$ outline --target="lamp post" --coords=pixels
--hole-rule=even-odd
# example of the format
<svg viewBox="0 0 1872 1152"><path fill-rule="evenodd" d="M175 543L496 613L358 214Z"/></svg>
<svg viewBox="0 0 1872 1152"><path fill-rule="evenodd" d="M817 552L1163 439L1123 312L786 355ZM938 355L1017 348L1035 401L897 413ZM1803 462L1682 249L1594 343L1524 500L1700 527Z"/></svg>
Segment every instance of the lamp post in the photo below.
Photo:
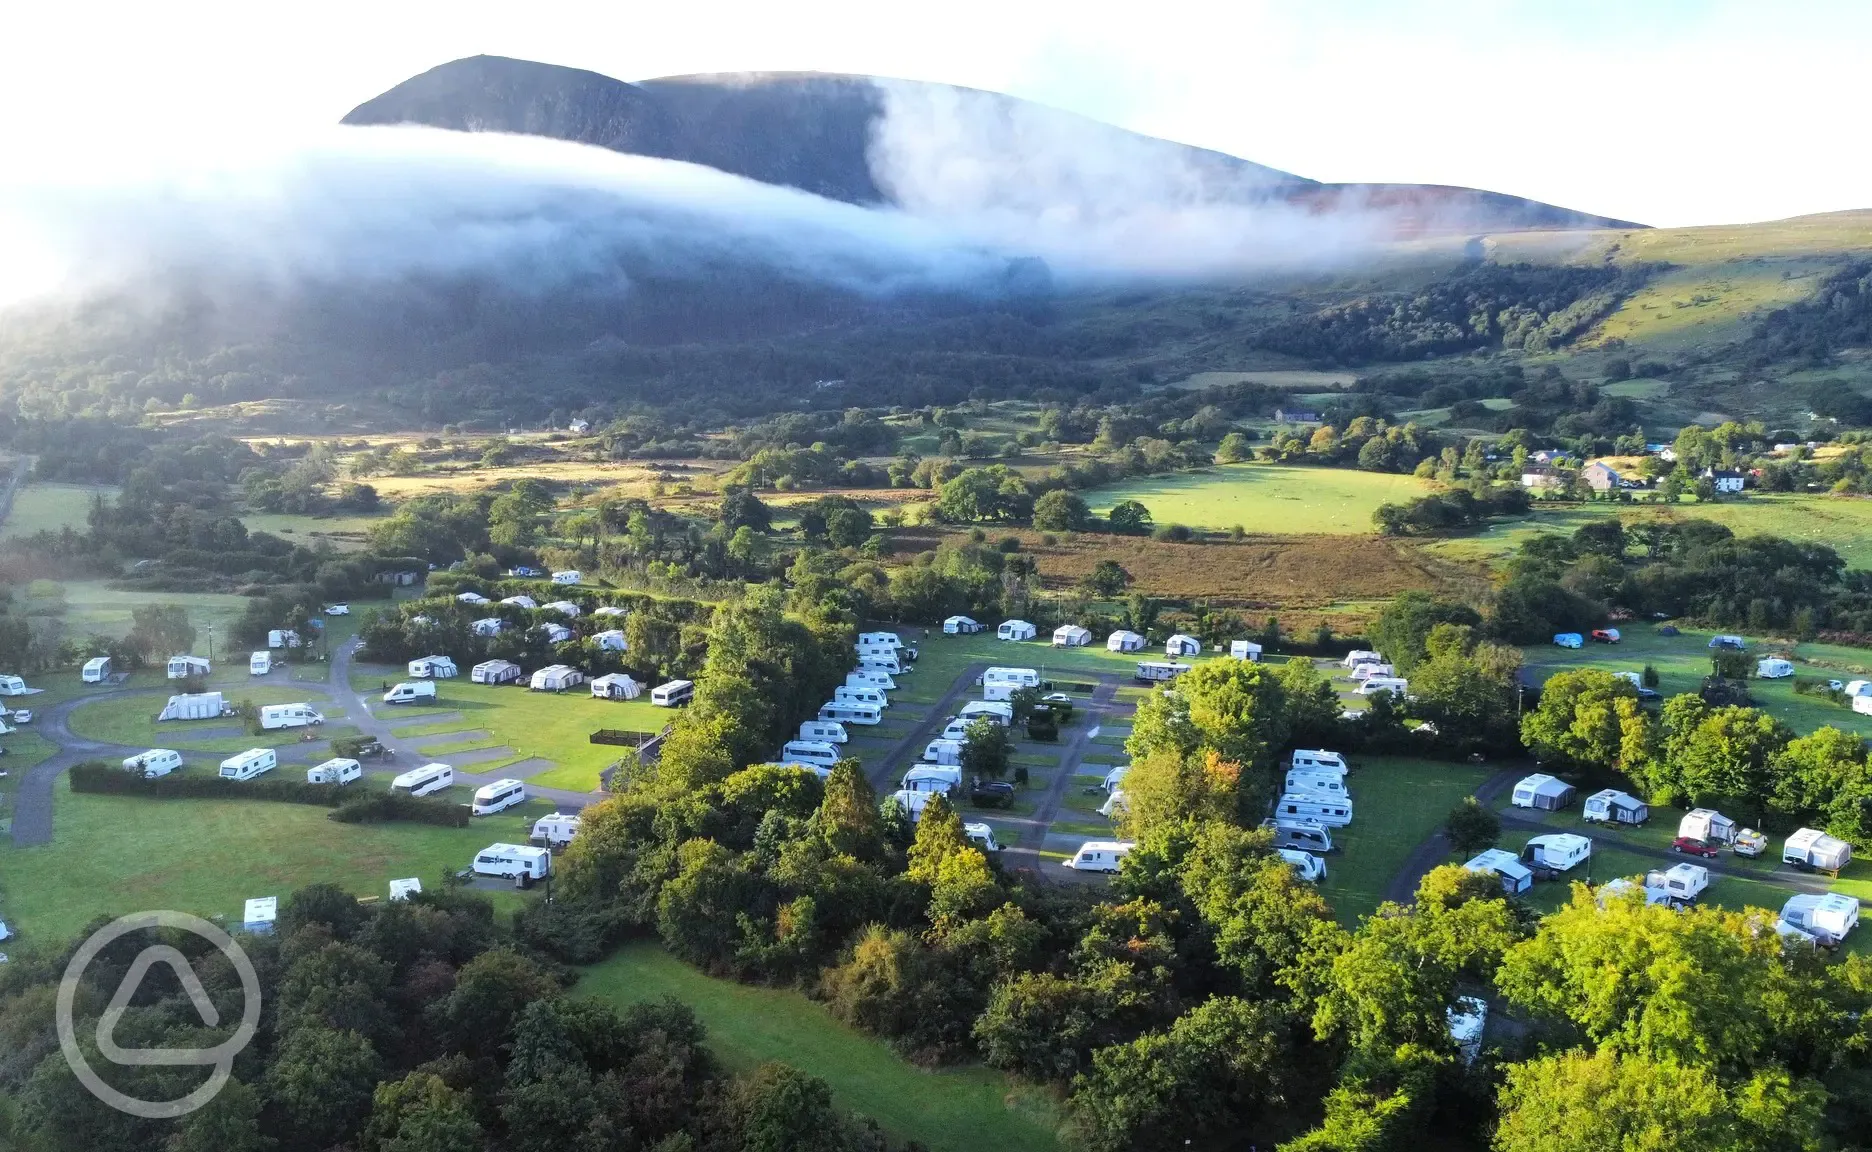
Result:
<svg viewBox="0 0 1872 1152"><path fill-rule="evenodd" d="M211 623L206 626L206 633L208 644L208 658L212 664L214 656L214 627Z"/></svg>

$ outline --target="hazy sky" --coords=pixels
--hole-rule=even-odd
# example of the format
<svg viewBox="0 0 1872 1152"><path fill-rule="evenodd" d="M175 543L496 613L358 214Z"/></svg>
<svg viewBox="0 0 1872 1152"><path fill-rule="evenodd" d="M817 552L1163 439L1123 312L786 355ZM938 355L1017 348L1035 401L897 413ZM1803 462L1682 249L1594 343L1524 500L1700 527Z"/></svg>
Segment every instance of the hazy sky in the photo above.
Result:
<svg viewBox="0 0 1872 1152"><path fill-rule="evenodd" d="M1000 90L1320 179L1445 183L1484 187L1659 225L1721 223L1872 206L1872 150L1864 146L1865 62L1872 58L1872 2L1823 0L1746 3L1429 0L1156 1L1145 5L966 0L916 7L857 0L631 2L326 0L296 5L196 0L162 6L70 1L14 6L0 26L0 140L44 163L76 165L206 142L236 148L247 134L321 125L406 76L456 57L489 52L582 67L626 79L699 71L802 70L869 72Z"/></svg>

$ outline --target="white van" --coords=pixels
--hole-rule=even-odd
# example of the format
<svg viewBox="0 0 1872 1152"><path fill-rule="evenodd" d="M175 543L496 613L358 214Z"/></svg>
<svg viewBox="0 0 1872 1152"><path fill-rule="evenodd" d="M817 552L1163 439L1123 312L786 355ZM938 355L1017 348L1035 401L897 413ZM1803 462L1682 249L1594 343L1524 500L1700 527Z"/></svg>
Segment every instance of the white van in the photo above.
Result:
<svg viewBox="0 0 1872 1152"><path fill-rule="evenodd" d="M306 702L260 706L260 722L262 729L268 731L288 728L321 725L325 717Z"/></svg>
<svg viewBox="0 0 1872 1152"><path fill-rule="evenodd" d="M1005 727L1013 722L1013 705L1003 701L971 701L959 711L959 718L968 721L981 717L993 719Z"/></svg>
<svg viewBox="0 0 1872 1152"><path fill-rule="evenodd" d="M938 737L927 744L922 756L923 761L944 766L959 765L964 741Z"/></svg>
<svg viewBox="0 0 1872 1152"><path fill-rule="evenodd" d="M218 774L221 778L242 781L250 780L277 767L277 756L275 750L268 748L254 748L222 760Z"/></svg>
<svg viewBox="0 0 1872 1152"><path fill-rule="evenodd" d="M911 768L902 778L901 788L908 791L927 792L941 791L948 795L960 789L962 782L962 773L959 767L927 766L922 765Z"/></svg>
<svg viewBox="0 0 1872 1152"><path fill-rule="evenodd" d="M257 676L269 675L271 668L271 657L268 651L256 651L250 655L250 675Z"/></svg>
<svg viewBox="0 0 1872 1152"><path fill-rule="evenodd" d="M1335 798L1306 794L1288 794L1281 797L1275 808L1276 821L1310 821L1330 827L1343 827L1352 823L1353 811L1350 798Z"/></svg>
<svg viewBox="0 0 1872 1152"><path fill-rule="evenodd" d="M311 784L327 784L344 785L362 778L362 770L360 762L356 759L344 758L333 758L307 770L307 782Z"/></svg>
<svg viewBox="0 0 1872 1152"><path fill-rule="evenodd" d="M413 703L422 700L435 700L437 696L437 686L433 680L399 682L382 695L382 702L386 704Z"/></svg>
<svg viewBox="0 0 1872 1152"><path fill-rule="evenodd" d="M854 687L847 685L836 688L833 697L835 701L871 704L881 709L889 706L888 698L883 690L875 687Z"/></svg>
<svg viewBox="0 0 1872 1152"><path fill-rule="evenodd" d="M477 816L490 815L527 801L527 794L524 782L514 779L502 779L481 787L475 792L471 807L471 814Z"/></svg>
<svg viewBox="0 0 1872 1152"><path fill-rule="evenodd" d="M1276 850L1281 859L1293 867L1298 876L1303 880L1315 883L1325 880L1327 876L1327 869L1325 861L1304 851L1293 849L1284 848Z"/></svg>
<svg viewBox="0 0 1872 1152"><path fill-rule="evenodd" d="M445 789L453 785L453 768L446 763L434 762L398 775L391 782L392 791L405 792L413 796L425 796Z"/></svg>
<svg viewBox="0 0 1872 1152"><path fill-rule="evenodd" d="M988 853L996 853L1002 850L1002 846L995 840L993 827L984 822L970 822L963 825L965 836L975 846Z"/></svg>
<svg viewBox="0 0 1872 1152"><path fill-rule="evenodd" d="M1348 766L1342 754L1326 750L1295 749L1290 755L1290 770L1308 770L1316 772L1333 772L1343 776L1348 772Z"/></svg>
<svg viewBox="0 0 1872 1152"><path fill-rule="evenodd" d="M893 677L889 674L875 669L857 668L847 674L846 685L853 687L872 687L888 691L894 690L897 686Z"/></svg>
<svg viewBox="0 0 1872 1152"><path fill-rule="evenodd" d="M679 707L687 704L692 700L694 692L694 683L687 680L675 680L653 688L651 694L651 701L653 705L665 707Z"/></svg>
<svg viewBox="0 0 1872 1152"><path fill-rule="evenodd" d="M1301 770L1290 770L1285 776L1284 791L1291 794L1302 794L1324 796L1349 800L1350 796L1342 777L1335 773Z"/></svg>
<svg viewBox="0 0 1872 1152"><path fill-rule="evenodd" d="M1136 845L1132 841L1089 841L1082 844L1073 857L1062 862L1063 866L1082 871L1117 873L1123 860Z"/></svg>
<svg viewBox="0 0 1872 1152"><path fill-rule="evenodd" d="M802 740L790 741L784 746L780 755L781 761L823 767L829 769L835 765L841 757L838 748L832 743Z"/></svg>
<svg viewBox="0 0 1872 1152"><path fill-rule="evenodd" d="M885 656L873 655L861 655L857 663L857 667L862 670L880 671L894 677L904 674L907 669L892 655Z"/></svg>
<svg viewBox="0 0 1872 1152"><path fill-rule="evenodd" d="M1297 849L1315 853L1326 853L1332 851L1333 843L1328 829L1318 822L1308 821L1267 819L1260 826L1272 832L1274 847L1278 849Z"/></svg>
<svg viewBox="0 0 1872 1152"><path fill-rule="evenodd" d="M869 726L881 724L882 709L874 705L850 701L832 700L821 706L817 716L817 720Z"/></svg>
<svg viewBox="0 0 1872 1152"><path fill-rule="evenodd" d="M177 750L154 748L122 760L122 766L125 771L138 772L145 778L150 779L165 776L181 768L183 763L181 754Z"/></svg>
<svg viewBox="0 0 1872 1152"><path fill-rule="evenodd" d="M843 744L849 742L849 734L841 723L834 721L808 720L801 723L797 738L802 741L811 741L835 744Z"/></svg>
<svg viewBox="0 0 1872 1152"><path fill-rule="evenodd" d="M551 871L551 852L546 848L495 842L476 855L472 868L477 875L491 876L522 877L530 880L543 878Z"/></svg>
<svg viewBox="0 0 1872 1152"><path fill-rule="evenodd" d="M536 821L530 833L530 838L544 843L549 849L566 847L578 833L582 818L580 814L555 812Z"/></svg>

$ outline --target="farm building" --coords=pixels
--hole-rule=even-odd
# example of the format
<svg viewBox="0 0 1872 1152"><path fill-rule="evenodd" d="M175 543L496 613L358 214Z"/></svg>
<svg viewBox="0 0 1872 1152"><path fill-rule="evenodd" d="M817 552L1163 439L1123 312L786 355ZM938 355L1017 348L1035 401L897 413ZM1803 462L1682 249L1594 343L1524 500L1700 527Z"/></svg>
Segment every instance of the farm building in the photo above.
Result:
<svg viewBox="0 0 1872 1152"><path fill-rule="evenodd" d="M166 667L166 675L168 679L182 679L194 676L206 676L210 674L211 666L208 660L190 655L176 655L168 659Z"/></svg>
<svg viewBox="0 0 1872 1152"><path fill-rule="evenodd" d="M1140 651L1145 647L1146 641L1144 637L1138 633L1126 630L1120 630L1112 633L1108 638L1106 644L1108 650L1115 652L1131 652Z"/></svg>
<svg viewBox="0 0 1872 1152"><path fill-rule="evenodd" d="M1165 653L1167 657L1194 656L1200 655L1202 651L1201 641L1194 637L1186 634L1175 634L1170 637L1165 645Z"/></svg>
<svg viewBox="0 0 1872 1152"><path fill-rule="evenodd" d="M579 605L570 601L561 600L548 603L542 606L542 611L553 611L569 618L576 618L580 616L582 611Z"/></svg>
<svg viewBox="0 0 1872 1152"><path fill-rule="evenodd" d="M547 622L536 626L535 631L544 635L549 643L563 643L572 639L574 634L570 628L562 624Z"/></svg>
<svg viewBox="0 0 1872 1152"><path fill-rule="evenodd" d="M1794 676L1795 670L1792 661L1780 658L1765 657L1758 660L1756 674L1760 678L1767 679L1784 678Z"/></svg>
<svg viewBox="0 0 1872 1152"><path fill-rule="evenodd" d="M628 651L628 646L624 632L618 629L611 629L595 633L592 638L597 644L600 651L607 651L624 652Z"/></svg>
<svg viewBox="0 0 1872 1152"><path fill-rule="evenodd" d="M538 608L538 602L531 597L524 595L516 595L503 598L499 603L516 607L531 611Z"/></svg>
<svg viewBox="0 0 1872 1152"><path fill-rule="evenodd" d="M1558 810L1567 806L1572 800L1574 793L1573 787L1548 774L1533 774L1516 783L1512 796L1512 806L1545 810Z"/></svg>
<svg viewBox="0 0 1872 1152"><path fill-rule="evenodd" d="M1730 470L1705 468L1700 478L1711 480L1717 493L1728 494L1740 493L1744 490L1746 479L1742 472Z"/></svg>
<svg viewBox="0 0 1872 1152"><path fill-rule="evenodd" d="M471 682L480 684L495 685L516 682L524 676L521 666L510 661L496 659L477 664L471 670Z"/></svg>
<svg viewBox="0 0 1872 1152"><path fill-rule="evenodd" d="M1527 891L1532 885L1533 879L1532 872L1513 853L1500 849L1490 849L1479 854L1465 863L1465 869L1474 872L1493 873L1500 878L1505 891L1511 895Z"/></svg>
<svg viewBox="0 0 1872 1152"><path fill-rule="evenodd" d="M1031 623L1023 620L1013 619L1002 622L997 629L997 638L1006 641L1023 641L1032 640L1037 634L1037 628Z"/></svg>
<svg viewBox="0 0 1872 1152"><path fill-rule="evenodd" d="M1263 652L1263 646L1256 642L1244 640L1235 640L1230 642L1229 652L1230 658L1252 662L1258 662Z"/></svg>
<svg viewBox="0 0 1872 1152"><path fill-rule="evenodd" d="M472 621L469 626L471 633L477 636L488 637L497 636L502 630L505 624L499 617L488 617Z"/></svg>
<svg viewBox="0 0 1872 1152"><path fill-rule="evenodd" d="M576 669L565 665L551 665L533 673L530 682L531 689L537 691L564 691L584 681L583 673Z"/></svg>
<svg viewBox="0 0 1872 1152"><path fill-rule="evenodd" d="M1585 821L1636 825L1645 823L1649 816L1648 806L1642 801L1622 791L1614 789L1605 789L1586 798L1583 807L1582 817Z"/></svg>
<svg viewBox="0 0 1872 1152"><path fill-rule="evenodd" d="M1073 624L1065 624L1055 630L1052 639L1053 647L1073 647L1090 645L1092 634L1089 629Z"/></svg>
<svg viewBox="0 0 1872 1152"><path fill-rule="evenodd" d="M410 660L407 666L407 674L413 678L431 678L436 679L451 678L458 675L458 669L451 657L436 655Z"/></svg>
<svg viewBox="0 0 1872 1152"><path fill-rule="evenodd" d="M643 693L643 686L624 673L611 673L591 679L590 686L592 695L597 698L620 700L632 700L637 698Z"/></svg>
<svg viewBox="0 0 1872 1152"><path fill-rule="evenodd" d="M562 570L551 573L551 580L553 584L563 586L573 586L582 582L582 573L577 570Z"/></svg>
<svg viewBox="0 0 1872 1152"><path fill-rule="evenodd" d="M983 626L972 618L960 615L947 617L943 623L943 633L950 635L965 635L978 633L983 630Z"/></svg>

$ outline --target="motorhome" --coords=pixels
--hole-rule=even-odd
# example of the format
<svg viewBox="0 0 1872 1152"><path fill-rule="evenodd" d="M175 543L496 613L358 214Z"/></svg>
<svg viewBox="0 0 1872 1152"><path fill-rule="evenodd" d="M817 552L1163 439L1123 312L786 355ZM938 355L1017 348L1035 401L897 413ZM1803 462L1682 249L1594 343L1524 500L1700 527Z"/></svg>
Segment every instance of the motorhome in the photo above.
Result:
<svg viewBox="0 0 1872 1152"><path fill-rule="evenodd" d="M1522 853L1522 859L1533 866L1559 871L1566 871L1591 858L1592 842L1590 838L1575 834L1561 833L1535 836L1529 839Z"/></svg>
<svg viewBox="0 0 1872 1152"><path fill-rule="evenodd" d="M944 766L960 765L964 741L939 737L929 742L923 751L922 760L926 762Z"/></svg>
<svg viewBox="0 0 1872 1152"><path fill-rule="evenodd" d="M220 763L219 774L221 778L242 781L250 780L277 767L277 754L272 748L255 748L231 756Z"/></svg>
<svg viewBox="0 0 1872 1152"><path fill-rule="evenodd" d="M407 793L412 796L425 796L451 787L454 781L454 769L446 763L434 762L395 776L391 784L392 791Z"/></svg>
<svg viewBox="0 0 1872 1152"><path fill-rule="evenodd" d="M1003 701L971 701L963 706L958 714L961 719L967 721L982 717L993 719L1004 727L1013 724L1013 708L1011 703Z"/></svg>
<svg viewBox="0 0 1872 1152"><path fill-rule="evenodd" d="M333 758L307 770L307 782L311 784L327 784L344 785L362 778L362 769L359 760L347 758Z"/></svg>
<svg viewBox="0 0 1872 1152"><path fill-rule="evenodd" d="M381 695L382 702L386 704L398 704L413 703L423 700L435 700L437 696L437 687L433 680L399 682Z"/></svg>
<svg viewBox="0 0 1872 1152"><path fill-rule="evenodd" d="M843 744L849 742L849 734L842 724L834 721L808 720L802 722L799 728L798 739L805 741L814 741L835 744Z"/></svg>
<svg viewBox="0 0 1872 1152"><path fill-rule="evenodd" d="M692 700L694 692L694 683L687 680L674 680L653 688L651 694L651 701L653 705L664 707L682 707Z"/></svg>
<svg viewBox="0 0 1872 1152"><path fill-rule="evenodd" d="M882 709L874 705L857 702L833 700L822 705L817 714L817 720L868 726L880 725L882 718Z"/></svg>
<svg viewBox="0 0 1872 1152"><path fill-rule="evenodd" d="M1522 893L1531 888L1533 881L1532 872L1511 853L1500 849L1489 849L1477 855L1464 864L1465 869L1472 872L1492 873L1500 878L1504 891L1511 895Z"/></svg>
<svg viewBox="0 0 1872 1152"><path fill-rule="evenodd" d="M569 845L578 832L582 819L579 813L562 813L556 812L538 819L533 826L530 835L532 840L544 843L547 847L557 849Z"/></svg>
<svg viewBox="0 0 1872 1152"><path fill-rule="evenodd" d="M1781 921L1793 927L1823 946L1834 947L1842 943L1858 922L1860 909L1858 899L1841 893L1803 894L1794 895L1785 903L1780 916Z"/></svg>
<svg viewBox="0 0 1872 1152"><path fill-rule="evenodd" d="M523 782L515 779L501 779L481 787L474 793L470 813L475 816L491 815L527 801L527 791Z"/></svg>
<svg viewBox="0 0 1872 1152"><path fill-rule="evenodd" d="M1146 683L1160 683L1170 681L1190 670L1191 665L1179 662L1157 661L1146 661L1136 664L1135 680Z"/></svg>
<svg viewBox="0 0 1872 1152"><path fill-rule="evenodd" d="M546 848L495 842L477 853L471 869L478 875L521 878L527 880L544 879L551 871L551 852Z"/></svg>
<svg viewBox="0 0 1872 1152"><path fill-rule="evenodd" d="M867 632L858 634L857 643L859 647L868 647L883 646L894 650L903 647L902 641L895 632Z"/></svg>
<svg viewBox="0 0 1872 1152"><path fill-rule="evenodd" d="M1389 692L1396 696L1402 697L1408 695L1408 679L1390 676L1373 676L1360 684L1355 692L1362 696L1370 696L1380 692Z"/></svg>
<svg viewBox="0 0 1872 1152"><path fill-rule="evenodd" d="M1290 756L1289 767L1291 771L1309 771L1317 774L1329 772L1344 776L1348 771L1348 766L1342 754L1332 751L1320 749L1294 749Z"/></svg>
<svg viewBox="0 0 1872 1152"><path fill-rule="evenodd" d="M1276 849L1280 858L1294 869L1299 878L1305 881L1317 883L1327 878L1327 867L1325 861L1320 858L1302 850L1289 848Z"/></svg>
<svg viewBox="0 0 1872 1152"><path fill-rule="evenodd" d="M950 795L961 788L962 774L960 767L919 765L911 768L902 778L901 788L912 791L939 791Z"/></svg>
<svg viewBox="0 0 1872 1152"><path fill-rule="evenodd" d="M881 708L888 707L889 702L888 697L882 689L871 687L857 687L842 685L834 689L833 698L838 701L869 704Z"/></svg>
<svg viewBox="0 0 1872 1152"><path fill-rule="evenodd" d="M518 681L525 675L520 665L506 660L497 659L476 664L471 671L471 682L480 684L495 685Z"/></svg>
<svg viewBox="0 0 1872 1152"><path fill-rule="evenodd" d="M1261 827L1273 833L1273 844L1275 848L1299 849L1314 853L1324 853L1332 851L1333 843L1328 829L1318 822L1268 819L1262 822Z"/></svg>
<svg viewBox="0 0 1872 1152"><path fill-rule="evenodd" d="M111 675L111 661L109 657L100 656L90 659L84 665L81 672L82 683L92 684L105 683Z"/></svg>
<svg viewBox="0 0 1872 1152"><path fill-rule="evenodd" d="M1350 798L1331 798L1302 794L1288 794L1281 797L1276 805L1275 814L1277 820L1316 822L1331 827L1341 827L1351 824L1353 816L1353 808Z"/></svg>
<svg viewBox="0 0 1872 1152"><path fill-rule="evenodd" d="M1290 794L1300 794L1349 799L1350 795L1342 775L1331 772L1316 772L1305 770L1290 770L1285 776L1284 791Z"/></svg>
<svg viewBox="0 0 1872 1152"><path fill-rule="evenodd" d="M124 759L121 764L124 770L141 774L146 779L161 777L181 768L183 763L181 754L177 750L154 748Z"/></svg>
<svg viewBox="0 0 1872 1152"><path fill-rule="evenodd" d="M251 654L249 667L250 675L255 676L264 676L270 674L272 662L270 653L266 651L256 651Z"/></svg>
<svg viewBox="0 0 1872 1152"><path fill-rule="evenodd" d="M307 703L294 703L260 706L260 724L263 730L269 731L290 728L321 725L325 718Z"/></svg>
<svg viewBox="0 0 1872 1152"><path fill-rule="evenodd" d="M1072 858L1062 862L1063 866L1081 871L1112 873L1118 872L1124 859L1135 847L1135 843L1128 841L1087 841L1081 845Z"/></svg>
<svg viewBox="0 0 1872 1152"><path fill-rule="evenodd" d="M847 674L846 685L854 687L874 687L888 692L896 689L896 682L890 674L876 669L856 668Z"/></svg>
<svg viewBox="0 0 1872 1152"><path fill-rule="evenodd" d="M842 758L837 746L828 742L800 740L786 742L779 757L782 762L803 764L831 768Z"/></svg>

